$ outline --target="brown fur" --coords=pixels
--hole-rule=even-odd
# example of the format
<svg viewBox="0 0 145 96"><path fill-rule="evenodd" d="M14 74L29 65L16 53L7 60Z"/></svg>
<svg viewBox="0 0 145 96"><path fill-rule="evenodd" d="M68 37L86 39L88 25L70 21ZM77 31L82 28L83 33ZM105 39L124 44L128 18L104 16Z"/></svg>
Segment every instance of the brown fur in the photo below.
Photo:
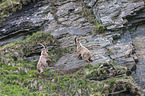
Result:
<svg viewBox="0 0 145 96"><path fill-rule="evenodd" d="M42 72L43 73L46 68L48 68L48 64L47 61L51 62L51 58L50 60L49 57L47 53L47 51L44 45L40 43L37 43L43 46L44 47L41 52L41 55L37 64L37 70L41 72L38 72L38 73L40 76Z"/></svg>
<svg viewBox="0 0 145 96"><path fill-rule="evenodd" d="M125 52L125 57L127 58L131 56L132 54L132 49L131 48Z"/></svg>
<svg viewBox="0 0 145 96"><path fill-rule="evenodd" d="M128 45L130 46L129 51L128 49L125 53L125 57L127 58L132 56L133 49L132 45Z"/></svg>
<svg viewBox="0 0 145 96"><path fill-rule="evenodd" d="M91 58L91 52L85 47L76 39L79 37L76 37L75 40L75 42L77 45L78 58L80 59L85 58L83 59L89 63L91 61L92 63L93 60Z"/></svg>

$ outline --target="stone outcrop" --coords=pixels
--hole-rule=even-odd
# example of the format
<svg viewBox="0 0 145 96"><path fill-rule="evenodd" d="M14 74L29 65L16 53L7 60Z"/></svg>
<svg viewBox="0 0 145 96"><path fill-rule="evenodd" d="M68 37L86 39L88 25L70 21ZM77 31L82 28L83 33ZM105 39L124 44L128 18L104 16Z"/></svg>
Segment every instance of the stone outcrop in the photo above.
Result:
<svg viewBox="0 0 145 96"><path fill-rule="evenodd" d="M33 3L31 4L27 7L23 8L24 9L15 13L7 19L8 20L0 25L0 46L2 45L13 41L22 39L26 34L33 34L31 33L38 31L36 30L40 30L43 25L47 21L48 21L47 23L51 22L53 19L53 17L49 10L50 5L48 4L49 5L44 5L44 2L40 2L37 4ZM5 39L8 39L6 42Z"/></svg>
<svg viewBox="0 0 145 96"><path fill-rule="evenodd" d="M137 67L137 74L133 76L141 78L136 82L141 82L140 84L144 83L144 78L143 71L138 71L139 70L143 70L144 66L143 63L144 55L144 36L138 35L143 33L144 29L144 25L142 25L145 21L144 16L145 18L145 9L143 0L118 0L120 1L112 0L78 0L80 1L74 0L54 0L56 1L48 0L40 1L36 3L29 4L29 5L24 7L22 10L12 14L7 20L7 21L0 24L0 46L4 45L13 41L21 40L27 36L25 35L31 34L39 30L46 33L50 33L55 37L56 37L60 44L60 47L69 49L69 52L61 57L56 62L54 66L64 71L67 70L76 69L80 67L89 64L83 60L79 60L77 57L76 46L73 39L77 36L80 36L80 42L87 48L91 51L92 55L93 62L90 63L95 66L99 63L103 63L113 61L117 63L122 66L129 68L134 64L141 64ZM104 33L92 36L91 32L95 21L95 24L100 24L107 28ZM140 76L139 72L143 72ZM137 62L139 58L139 63ZM90 18L92 22L90 22Z"/></svg>
<svg viewBox="0 0 145 96"><path fill-rule="evenodd" d="M124 23L126 23L125 19L123 18L128 15L134 14L134 12L138 9L143 7L144 5L144 1L142 0L129 0L131 1L125 0L121 0L117 1L113 0L114 1L110 0L106 1L107 0L98 0L96 4L93 8L95 16L99 18L100 18L101 23L109 30L113 30L112 29L114 30L119 29L123 27Z"/></svg>

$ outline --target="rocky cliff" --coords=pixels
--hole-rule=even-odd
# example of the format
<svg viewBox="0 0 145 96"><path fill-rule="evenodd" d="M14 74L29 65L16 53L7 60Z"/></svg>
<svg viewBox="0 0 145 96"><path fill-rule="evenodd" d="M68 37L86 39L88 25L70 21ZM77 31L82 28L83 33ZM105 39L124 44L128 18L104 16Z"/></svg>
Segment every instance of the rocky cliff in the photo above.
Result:
<svg viewBox="0 0 145 96"><path fill-rule="evenodd" d="M120 94L129 96L144 94L145 83L144 76L144 47L144 25L145 9L143 0L118 0L120 1L112 0L41 0L37 1L33 0L19 0L21 1L11 3L12 9L21 7L21 10L9 11L8 6L2 7L0 9L2 19L1 18L0 31L0 55L1 65L0 73L1 71L0 92L2 95L17 94L10 88L13 88L18 91L20 95L26 95L30 94L35 95L79 95L86 95L84 94L100 96L104 94L111 95L115 95ZM54 67L51 69L46 69L42 77L36 77L37 70L36 67L42 47L37 43L42 43L46 45L48 49L50 57L53 61L49 66ZM77 57L76 45L73 39L77 36L79 36L80 42L91 51L93 62L88 64L85 60L79 60ZM126 76L126 70L131 69L135 64L137 67L137 71L132 72L132 76ZM11 4L7 1L2 1L0 6L4 6L5 3ZM7 87L10 91L8 94L6 91ZM5 12L9 12L6 17ZM5 16L5 20L2 20Z"/></svg>

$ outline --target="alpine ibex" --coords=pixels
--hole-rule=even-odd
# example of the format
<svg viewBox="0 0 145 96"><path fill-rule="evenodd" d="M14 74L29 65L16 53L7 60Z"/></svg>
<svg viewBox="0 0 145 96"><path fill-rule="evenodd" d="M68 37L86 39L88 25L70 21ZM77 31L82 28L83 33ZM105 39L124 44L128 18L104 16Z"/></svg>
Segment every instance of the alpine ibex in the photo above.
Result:
<svg viewBox="0 0 145 96"><path fill-rule="evenodd" d="M78 37L76 37L75 40L75 42L77 45L78 58L80 59L85 58L83 59L89 63L91 61L92 63L93 60L91 58L91 52L79 42Z"/></svg>

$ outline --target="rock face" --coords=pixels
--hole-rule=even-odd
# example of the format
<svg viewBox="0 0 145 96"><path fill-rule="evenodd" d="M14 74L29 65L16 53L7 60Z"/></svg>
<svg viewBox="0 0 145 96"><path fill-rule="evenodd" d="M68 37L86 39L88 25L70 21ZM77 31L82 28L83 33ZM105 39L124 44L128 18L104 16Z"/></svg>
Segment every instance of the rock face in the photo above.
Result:
<svg viewBox="0 0 145 96"><path fill-rule="evenodd" d="M44 2L40 2L37 4L33 3L29 5L30 6L24 8L20 11L17 12L10 16L10 18L8 18L6 22L2 23L0 26L0 46L9 42L11 42L15 40L17 40L17 38L22 39L24 35L29 34L30 34L37 31L37 30L41 30L40 29L47 20L47 23L51 22L53 20L53 16L52 15L49 11L50 9L49 10L50 5L48 4L49 5L44 5ZM5 41L6 37L9 40Z"/></svg>
<svg viewBox="0 0 145 96"><path fill-rule="evenodd" d="M144 1L142 0L129 0L131 1L125 0L118 0L120 1L116 0L118 1L114 0L107 0L109 1L103 0L98 0L98 1L94 7L93 6L94 13L96 17L100 18L100 20L104 26L107 26L105 27L109 30L112 29L110 30L114 29L112 30L118 29L124 27L123 25L125 22L125 20L123 18L128 15L133 14L135 13L133 12L137 10L135 9L137 9L144 6Z"/></svg>
<svg viewBox="0 0 145 96"><path fill-rule="evenodd" d="M127 16L126 15L126 19L130 22L128 22L128 26L130 30L129 31L131 35L131 39L133 43L135 51L139 60L139 62L137 62L137 67L136 74L133 74L133 76L138 83L142 88L145 88L144 81L145 83L144 74L144 66L145 68L144 64L145 60L144 62L144 53L145 55L144 50L145 46L144 45L144 36L145 36L144 32L145 28L144 29L145 23L145 19L144 21L145 14L144 16L145 12L145 8L143 7L141 8L135 9L137 10L133 13L135 14L131 14Z"/></svg>
<svg viewBox="0 0 145 96"><path fill-rule="evenodd" d="M128 21L129 25L128 23L129 28L130 28L134 27L135 31L136 30L138 24L139 25L144 24L145 20L144 18L145 16L145 12L144 14L145 10L144 6L141 7L135 10L134 14L130 14L125 17ZM135 26L136 26L136 27L135 27Z"/></svg>
<svg viewBox="0 0 145 96"><path fill-rule="evenodd" d="M133 27L131 30L130 30L133 43L136 50L136 53L139 59L139 62L137 64L137 69L136 74L133 75L133 77L134 77L136 81L140 82L140 84L144 89L145 86L144 71L143 69L145 68L144 61L145 63L145 45L144 44L145 40L145 36L144 32L145 28L144 29L145 24L142 24L138 26L136 30L135 31Z"/></svg>
<svg viewBox="0 0 145 96"><path fill-rule="evenodd" d="M96 65L98 63L103 63L107 62L111 60L110 57L105 54L108 51L104 48L102 48L108 45L110 45L110 41L105 37L95 36L97 37L92 38L92 36L85 36L80 38L79 38L82 44L91 51L92 55L93 62L91 62L92 65ZM62 41L61 46L63 46L64 48L64 46L68 47L75 46L74 53L72 54L68 54L64 56L61 58L60 59L56 64L55 66L64 66L63 69L64 70L70 69L72 68L76 68L80 66L87 65L88 63L84 60L80 60L77 58L76 45L74 43L74 36L70 36L72 37L66 37L61 40Z"/></svg>
<svg viewBox="0 0 145 96"><path fill-rule="evenodd" d="M138 59L136 54L138 54L141 61L139 66L137 66L137 70L141 70L143 71L137 71L136 75L140 78L138 82L144 83L143 67L144 69L143 60L145 55L144 52L144 36L138 34L144 34L143 32L144 30L143 25L139 25L139 27L133 27L145 22L144 16L145 12L144 4L143 0L118 0L120 1L114 0L84 0L79 1L75 0L65 0L61 1L57 0L55 2L50 0L51 1L40 1L35 4L35 2L23 8L22 10L12 14L5 22L0 25L0 46L18 40L22 40L27 34L31 34L39 30L49 33L57 38L60 43L61 47L69 49L71 52L66 54L59 59L54 66L62 70L68 70L89 64L83 60L79 60L77 57L76 46L74 42L74 38L79 35L80 42L87 48L91 51L92 55L93 62L90 63L93 65L97 65L95 64L113 61L117 63L130 69L131 65L136 63L137 59ZM105 26L107 29L104 34L93 36L91 35L92 27L95 25L91 22L89 22L90 15L96 17L96 20L92 20L96 23L97 21L101 24ZM86 14L89 9L93 10L93 14ZM129 30L124 30L128 23ZM140 76L139 72L143 72Z"/></svg>

